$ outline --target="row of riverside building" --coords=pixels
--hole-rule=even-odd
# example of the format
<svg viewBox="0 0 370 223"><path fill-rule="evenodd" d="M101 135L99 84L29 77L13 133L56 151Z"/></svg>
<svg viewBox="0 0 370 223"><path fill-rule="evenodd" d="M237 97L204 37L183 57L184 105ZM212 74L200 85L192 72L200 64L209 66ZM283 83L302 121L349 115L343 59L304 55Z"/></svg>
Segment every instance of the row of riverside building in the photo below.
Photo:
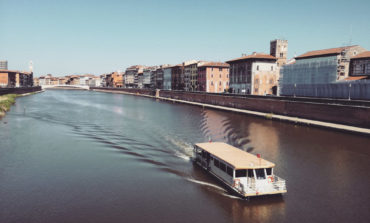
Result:
<svg viewBox="0 0 370 223"><path fill-rule="evenodd" d="M54 85L82 85L86 86L97 87L101 86L100 78L101 77L90 74L76 75L69 75L61 77L53 77L52 74L46 74L48 75L37 77L39 78L34 78L34 84L35 86Z"/></svg>
<svg viewBox="0 0 370 223"><path fill-rule="evenodd" d="M358 45L311 51L287 60L288 46L288 41L277 39L270 41L270 53L253 53L223 62L204 61L192 60L173 65L166 64L157 66L134 65L129 67L123 72L112 72L98 76L90 75L73 75L60 78L45 76L35 80L39 85L48 84L87 85L95 87L142 88L217 93L228 92L238 94L263 95L273 95L311 97L370 99L370 52Z"/></svg>
<svg viewBox="0 0 370 223"><path fill-rule="evenodd" d="M360 98L370 99L370 88L367 84L370 80L370 52L358 45L311 51L307 52L288 61L287 59L288 41L278 39L270 41L270 54L256 52L223 62L217 62L190 60L176 65L168 65L152 66L136 65L128 67L124 73L117 72L101 75L101 86L108 87L145 88L219 93L228 92L238 94L299 96L308 97L325 97L344 98L353 91L358 93ZM362 85L362 89L348 89L352 82L356 86ZM114 83L111 79L120 81Z"/></svg>
<svg viewBox="0 0 370 223"><path fill-rule="evenodd" d="M177 90L203 92L218 93L228 92L240 94L251 94L256 95L277 94L277 90L280 68L287 63L287 58L288 40L274 40L270 42L270 54L260 53L255 52L250 55L242 55L242 57L236 58L225 62L203 61L192 60L183 62L181 64L173 65L148 66L140 65L129 66L124 73L115 72L101 75L101 86L106 87L146 88L170 90ZM122 83L118 85L109 84L111 79L117 79L113 75L122 75Z"/></svg>

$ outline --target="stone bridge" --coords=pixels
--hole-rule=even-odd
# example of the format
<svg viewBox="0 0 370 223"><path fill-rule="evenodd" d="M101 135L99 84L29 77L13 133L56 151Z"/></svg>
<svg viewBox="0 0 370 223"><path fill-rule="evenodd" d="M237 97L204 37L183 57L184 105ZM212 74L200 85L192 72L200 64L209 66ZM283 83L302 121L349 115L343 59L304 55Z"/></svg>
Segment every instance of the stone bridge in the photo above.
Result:
<svg viewBox="0 0 370 223"><path fill-rule="evenodd" d="M87 85L41 85L42 89L52 89L52 88L56 89L60 88L58 89L83 89L88 90L91 88Z"/></svg>

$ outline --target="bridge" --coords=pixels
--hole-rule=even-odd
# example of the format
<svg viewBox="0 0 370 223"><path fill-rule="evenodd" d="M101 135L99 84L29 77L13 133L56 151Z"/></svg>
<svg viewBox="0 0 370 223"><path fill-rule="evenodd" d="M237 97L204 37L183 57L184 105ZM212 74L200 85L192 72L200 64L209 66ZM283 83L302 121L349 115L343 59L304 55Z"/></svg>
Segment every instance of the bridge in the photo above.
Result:
<svg viewBox="0 0 370 223"><path fill-rule="evenodd" d="M41 85L42 89L46 90L47 89L79 89L88 90L91 88L87 85Z"/></svg>

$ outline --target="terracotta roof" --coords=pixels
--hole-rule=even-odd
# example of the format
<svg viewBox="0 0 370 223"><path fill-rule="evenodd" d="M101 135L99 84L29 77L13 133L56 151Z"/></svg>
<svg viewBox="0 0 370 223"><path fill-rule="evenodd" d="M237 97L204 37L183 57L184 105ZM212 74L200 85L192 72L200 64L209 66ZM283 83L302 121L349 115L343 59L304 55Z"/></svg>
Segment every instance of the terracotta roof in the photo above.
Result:
<svg viewBox="0 0 370 223"><path fill-rule="evenodd" d="M28 75L32 73L24 71L10 70L0 70L0 73L20 73L27 74Z"/></svg>
<svg viewBox="0 0 370 223"><path fill-rule="evenodd" d="M340 54L341 52L347 48L352 48L350 47L358 46L356 45L352 46L349 46L334 48L320 50L310 51L303 54L295 58L295 59L299 59L313 57L328 55L336 54Z"/></svg>
<svg viewBox="0 0 370 223"><path fill-rule="evenodd" d="M221 142L213 142L209 143L199 143L195 145L210 153L223 161L227 162L230 165L235 169L253 169L266 168L270 168L275 166L275 164L266 160L258 158L254 155L237 148L225 143Z"/></svg>
<svg viewBox="0 0 370 223"><path fill-rule="evenodd" d="M343 80L348 81L352 81L357 80L366 79L370 78L369 76L350 76L345 79Z"/></svg>
<svg viewBox="0 0 370 223"><path fill-rule="evenodd" d="M370 51L366 51L362 53L361 53L356 56L351 58L352 59L366 58L370 58Z"/></svg>
<svg viewBox="0 0 370 223"><path fill-rule="evenodd" d="M127 68L128 69L136 69L145 68L145 66L143 65L134 65Z"/></svg>
<svg viewBox="0 0 370 223"><path fill-rule="evenodd" d="M253 54L241 57L227 61L226 61L227 63L232 62L244 60L259 59L263 59L276 60L276 57L272 56L268 54L259 53L255 53Z"/></svg>
<svg viewBox="0 0 370 223"><path fill-rule="evenodd" d="M230 65L226 63L220 62L207 62L203 64L197 67L229 67Z"/></svg>

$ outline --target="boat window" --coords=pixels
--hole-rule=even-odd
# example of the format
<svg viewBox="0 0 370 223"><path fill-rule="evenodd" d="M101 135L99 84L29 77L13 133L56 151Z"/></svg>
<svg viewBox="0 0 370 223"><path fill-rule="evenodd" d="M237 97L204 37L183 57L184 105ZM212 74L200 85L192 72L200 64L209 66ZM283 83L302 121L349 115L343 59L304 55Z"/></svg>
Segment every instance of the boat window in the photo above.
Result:
<svg viewBox="0 0 370 223"><path fill-rule="evenodd" d="M205 158L206 158L206 156L207 152L203 151L202 152L202 157Z"/></svg>
<svg viewBox="0 0 370 223"><path fill-rule="evenodd" d="M226 165L224 163L220 162L220 169L226 172Z"/></svg>
<svg viewBox="0 0 370 223"><path fill-rule="evenodd" d="M236 178L241 177L246 177L247 175L247 170L236 170L235 177L238 177Z"/></svg>
<svg viewBox="0 0 370 223"><path fill-rule="evenodd" d="M266 171L267 175L272 175L272 168L266 168Z"/></svg>
<svg viewBox="0 0 370 223"><path fill-rule="evenodd" d="M254 174L253 169L248 169L248 173L247 171L248 175L248 177L254 178Z"/></svg>
<svg viewBox="0 0 370 223"><path fill-rule="evenodd" d="M227 167L227 174L231 176L233 176L233 168L232 168L228 166Z"/></svg>
<svg viewBox="0 0 370 223"><path fill-rule="evenodd" d="M217 167L219 167L219 160L215 159L214 160L214 165Z"/></svg>
<svg viewBox="0 0 370 223"><path fill-rule="evenodd" d="M256 173L257 179L265 179L265 174L264 169L255 169Z"/></svg>

